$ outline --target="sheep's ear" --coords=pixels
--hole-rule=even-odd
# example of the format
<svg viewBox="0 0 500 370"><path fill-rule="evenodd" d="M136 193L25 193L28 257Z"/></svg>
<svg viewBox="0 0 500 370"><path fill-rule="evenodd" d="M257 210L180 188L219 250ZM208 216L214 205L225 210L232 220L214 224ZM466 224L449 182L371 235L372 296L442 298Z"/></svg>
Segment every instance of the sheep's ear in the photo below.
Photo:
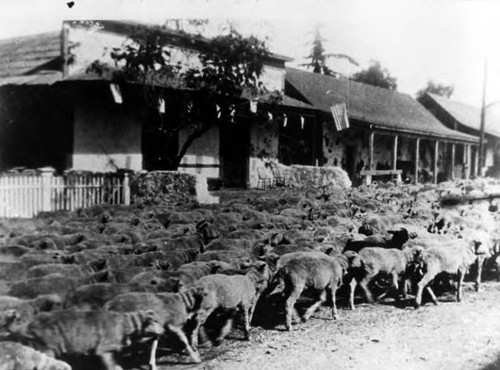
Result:
<svg viewBox="0 0 500 370"><path fill-rule="evenodd" d="M266 268L268 267L266 263L264 262L258 262L256 268L257 266L257 271L259 271L261 273L265 272Z"/></svg>
<svg viewBox="0 0 500 370"><path fill-rule="evenodd" d="M17 320L19 320L21 317L20 313L16 310L14 309L10 309L5 311L4 312L4 317L6 324L10 324Z"/></svg>

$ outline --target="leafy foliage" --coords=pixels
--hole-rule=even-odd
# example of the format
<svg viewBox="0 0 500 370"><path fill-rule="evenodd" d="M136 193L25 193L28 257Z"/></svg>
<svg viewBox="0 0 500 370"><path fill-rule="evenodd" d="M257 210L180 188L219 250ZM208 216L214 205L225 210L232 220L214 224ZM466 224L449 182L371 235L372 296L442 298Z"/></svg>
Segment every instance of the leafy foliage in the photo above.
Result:
<svg viewBox="0 0 500 370"><path fill-rule="evenodd" d="M381 66L380 62L376 61L372 61L371 65L365 70L355 73L351 78L352 80L375 86L376 86L392 90L397 90L397 78L390 76L389 71Z"/></svg>
<svg viewBox="0 0 500 370"><path fill-rule="evenodd" d="M430 93L442 96L449 98L451 97L454 91L454 86L450 85L440 84L435 82L431 80L427 81L427 86L417 92L416 96L419 98L426 94L426 93Z"/></svg>
<svg viewBox="0 0 500 370"><path fill-rule="evenodd" d="M150 28L141 27L129 36L129 41L119 48L113 49L111 56L115 63L114 69L97 61L90 66L88 70L100 74L111 73L113 81L138 83L142 87L144 98L149 106L156 109L162 99L175 102L175 108L182 111L175 120L166 121L163 116L160 130L166 138L167 145L174 145L179 131L186 128L190 128L190 135L174 157L169 160L168 169L176 169L182 158L193 141L200 137L212 127L232 121L235 115L244 108L248 109L248 105L240 97L251 98L260 97L272 102L281 99L271 93L258 81L264 67L263 62L270 54L265 43L252 36L244 37L233 28L226 34L208 40L196 35L188 34L181 30L167 32L164 27ZM179 53L172 45L183 47L184 59L179 60Z"/></svg>

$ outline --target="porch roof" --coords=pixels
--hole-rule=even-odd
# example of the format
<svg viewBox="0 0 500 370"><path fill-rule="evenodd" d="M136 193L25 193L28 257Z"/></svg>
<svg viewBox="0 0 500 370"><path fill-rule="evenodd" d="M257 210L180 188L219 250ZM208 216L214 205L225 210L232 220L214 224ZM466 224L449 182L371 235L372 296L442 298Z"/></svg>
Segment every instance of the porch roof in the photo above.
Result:
<svg viewBox="0 0 500 370"><path fill-rule="evenodd" d="M438 120L419 103L408 95L391 90L380 88L346 79L340 79L287 67L286 72L286 93L302 100L312 105L319 110L331 116L331 106L340 103L346 103L349 117L368 127L399 133L451 141L465 142L477 144L477 137L449 129Z"/></svg>
<svg viewBox="0 0 500 370"><path fill-rule="evenodd" d="M441 96L435 94L427 93L427 97L431 99L436 104L440 106L444 110L456 121L461 124L478 132L479 133L481 122L481 109L477 107ZM500 121L498 117L494 115L486 108L485 117L485 132L498 138L500 138Z"/></svg>

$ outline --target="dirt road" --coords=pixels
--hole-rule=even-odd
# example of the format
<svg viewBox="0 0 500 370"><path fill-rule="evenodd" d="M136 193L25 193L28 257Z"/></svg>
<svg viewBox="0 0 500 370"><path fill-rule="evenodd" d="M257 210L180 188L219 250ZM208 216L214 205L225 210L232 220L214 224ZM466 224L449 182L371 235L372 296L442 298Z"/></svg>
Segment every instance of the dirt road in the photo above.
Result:
<svg viewBox="0 0 500 370"><path fill-rule="evenodd" d="M160 369L266 369L468 369L500 369L500 283L490 282L485 284L479 293L474 292L471 285L467 284L464 290L464 301L458 304L451 295L442 297L438 306L428 303L417 311L410 307L398 308L391 302L375 305L360 304L355 311L340 309L341 318L337 321L332 321L329 306L322 307L308 323L296 325L291 333L284 331L284 326L280 321L274 329L253 328L251 342L245 342L237 339L241 334L237 332L219 347L202 349L201 353L205 361L199 365L181 365L183 357L174 358L170 356L159 359Z"/></svg>

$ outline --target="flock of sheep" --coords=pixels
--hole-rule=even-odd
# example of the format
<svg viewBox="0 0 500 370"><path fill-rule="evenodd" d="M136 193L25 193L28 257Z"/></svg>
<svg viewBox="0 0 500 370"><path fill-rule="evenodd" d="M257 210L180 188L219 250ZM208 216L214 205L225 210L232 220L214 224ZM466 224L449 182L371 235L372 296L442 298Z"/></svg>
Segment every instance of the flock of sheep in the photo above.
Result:
<svg viewBox="0 0 500 370"><path fill-rule="evenodd" d="M496 180L476 180L421 186L383 184L346 190L311 189L307 191L288 189L272 193L248 193L249 198L236 198L217 205L203 206L188 205L173 207L141 204L130 207L97 206L73 213L48 214L33 220L5 222L1 225L2 241L0 248L0 369L49 369L92 368L97 360L107 369L119 369L125 360L146 363L155 370L158 347L187 353L191 362L201 362L198 341L220 344L233 329L241 327L245 339L251 339L251 323L258 324L259 318L267 312L284 313L285 319L273 323L292 331L295 321L305 321L325 302L330 301L333 319L337 318L338 289L344 284L349 308L354 309L356 286L360 286L364 301L373 302L389 296L399 301L410 294L415 308L421 306L424 292L437 305L436 292L455 288L457 301L462 300L462 282L466 274L471 274L478 290L482 273L498 270L499 213L496 203L489 201L460 203L450 207L442 207L441 197L480 196L494 191L499 184ZM296 312L297 300L306 293L314 301L301 316ZM446 276L456 278L454 288Z"/></svg>

